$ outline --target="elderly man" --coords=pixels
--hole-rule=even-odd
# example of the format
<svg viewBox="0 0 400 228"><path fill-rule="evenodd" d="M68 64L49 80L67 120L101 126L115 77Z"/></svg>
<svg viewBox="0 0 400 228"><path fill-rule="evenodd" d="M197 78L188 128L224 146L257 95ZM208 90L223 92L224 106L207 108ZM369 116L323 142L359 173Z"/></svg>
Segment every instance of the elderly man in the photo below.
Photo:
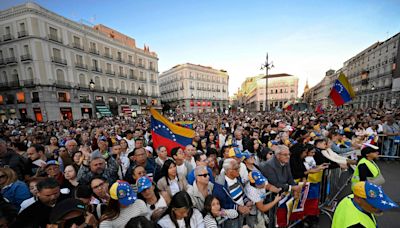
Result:
<svg viewBox="0 0 400 228"><path fill-rule="evenodd" d="M195 181L193 183L193 188L188 188L188 192L191 197L193 202L193 206L197 208L199 211L203 211L204 207L204 202L206 197L213 192L214 184L210 182L210 174L209 174L206 166L197 166L194 170L195 177Z"/></svg>
<svg viewBox="0 0 400 228"><path fill-rule="evenodd" d="M275 156L271 159L265 162L260 165L260 170L264 176L268 179L269 183L270 183L278 188L281 188L285 192L293 190L298 193L301 189L295 182L292 176L291 170L289 164L290 156L290 152L288 147L284 145L277 145L275 148Z"/></svg>
<svg viewBox="0 0 400 228"><path fill-rule="evenodd" d="M248 200L245 194L243 185L239 175L240 166L237 161L231 158L229 158L224 160L223 167L225 172L220 174L214 186L213 195L219 199L222 208L227 209L234 209L239 211L239 217L234 219L230 219L224 222L224 227L234 228L243 226L243 218L250 213L252 202Z"/></svg>
<svg viewBox="0 0 400 228"><path fill-rule="evenodd" d="M193 156L196 154L196 148L192 145L190 144L186 146L184 151L185 155L186 162L187 160L192 166L194 168L196 167L196 163Z"/></svg>
<svg viewBox="0 0 400 228"><path fill-rule="evenodd" d="M65 144L65 146L67 150L69 156L71 157L74 153L78 151L78 145L76 141L74 140L68 140Z"/></svg>
<svg viewBox="0 0 400 228"><path fill-rule="evenodd" d="M145 168L147 175L150 179L154 181L158 181L158 177L160 173L161 167L156 163L154 159L150 158L148 158L147 154L144 148L140 148L135 148L133 152L129 153L128 157L130 160L130 165L125 175L125 180L131 183L135 183L134 182L132 175L132 170L137 166L141 166Z"/></svg>
<svg viewBox="0 0 400 228"><path fill-rule="evenodd" d="M95 176L99 175L103 177L111 184L115 182L118 178L118 174L119 166L117 162L110 155L106 160L98 150L89 155L86 152L84 155L84 160L78 172L77 178L80 184L89 184L91 179ZM90 155L90 162L88 161Z"/></svg>

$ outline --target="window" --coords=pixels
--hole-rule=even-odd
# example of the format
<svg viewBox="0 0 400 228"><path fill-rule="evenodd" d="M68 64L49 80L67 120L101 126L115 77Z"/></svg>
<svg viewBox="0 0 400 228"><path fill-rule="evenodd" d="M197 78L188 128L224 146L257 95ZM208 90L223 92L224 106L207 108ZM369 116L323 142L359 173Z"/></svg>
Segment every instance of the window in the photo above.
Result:
<svg viewBox="0 0 400 228"><path fill-rule="evenodd" d="M86 81L86 76L84 74L80 74L79 77L79 82L82 87L86 87L87 86Z"/></svg>
<svg viewBox="0 0 400 228"><path fill-rule="evenodd" d="M27 79L29 80L33 80L33 72L32 68L29 67L27 70Z"/></svg>
<svg viewBox="0 0 400 228"><path fill-rule="evenodd" d="M29 50L29 46L28 45L24 45L24 53L27 55L29 55L30 51Z"/></svg>
<svg viewBox="0 0 400 228"><path fill-rule="evenodd" d="M129 71L129 75L133 77L134 73L133 69L130 69Z"/></svg>
<svg viewBox="0 0 400 228"><path fill-rule="evenodd" d="M123 67L121 66L120 65L119 70L120 75L123 75Z"/></svg>
<svg viewBox="0 0 400 228"><path fill-rule="evenodd" d="M83 56L79 55L76 55L76 63L79 65L83 65Z"/></svg>
<svg viewBox="0 0 400 228"><path fill-rule="evenodd" d="M106 71L111 72L111 65L112 64L108 63L106 65Z"/></svg>
<svg viewBox="0 0 400 228"><path fill-rule="evenodd" d="M118 60L122 60L122 53L121 52L117 52L117 56Z"/></svg>
<svg viewBox="0 0 400 228"><path fill-rule="evenodd" d="M32 92L32 102L40 102L39 93L40 92Z"/></svg>
<svg viewBox="0 0 400 228"><path fill-rule="evenodd" d="M57 81L60 83L66 82L65 81L64 72L60 69L59 68L56 72Z"/></svg>
<svg viewBox="0 0 400 228"><path fill-rule="evenodd" d="M58 30L52 27L50 27L49 30L51 36L57 37L58 32L56 31Z"/></svg>
<svg viewBox="0 0 400 228"><path fill-rule="evenodd" d="M11 31L9 26L7 26L6 28L5 26L5 31L6 35L12 34L11 33Z"/></svg>
<svg viewBox="0 0 400 228"><path fill-rule="evenodd" d="M94 69L95 67L97 70L98 66L98 61L94 59L92 59L92 64Z"/></svg>
<svg viewBox="0 0 400 228"><path fill-rule="evenodd" d="M90 47L92 50L96 50L96 43L92 42L90 42Z"/></svg>
<svg viewBox="0 0 400 228"><path fill-rule="evenodd" d="M56 58L61 59L61 50L57 49L58 48L53 48L53 57Z"/></svg>
<svg viewBox="0 0 400 228"><path fill-rule="evenodd" d="M139 66L143 66L143 61L140 57L139 60Z"/></svg>
<svg viewBox="0 0 400 228"><path fill-rule="evenodd" d="M74 43L74 44L78 44L79 46L80 42L80 38L76 36L73 37Z"/></svg>
<svg viewBox="0 0 400 228"><path fill-rule="evenodd" d="M58 101L61 102L70 102L70 96L68 92L58 92Z"/></svg>
<svg viewBox="0 0 400 228"><path fill-rule="evenodd" d="M11 58L15 57L14 50L13 48L9 48L9 54Z"/></svg>
<svg viewBox="0 0 400 228"><path fill-rule="evenodd" d="M1 49L0 52L0 60L3 60L3 53Z"/></svg>
<svg viewBox="0 0 400 228"><path fill-rule="evenodd" d="M150 69L154 70L152 69L154 69L153 62L150 62Z"/></svg>
<svg viewBox="0 0 400 228"><path fill-rule="evenodd" d="M25 31L25 23L21 23L19 25L20 27L20 31Z"/></svg>
<svg viewBox="0 0 400 228"><path fill-rule="evenodd" d="M25 93L23 92L19 92L16 94L17 98L17 103L25 103Z"/></svg>
<svg viewBox="0 0 400 228"><path fill-rule="evenodd" d="M121 104L128 104L128 102L127 98L121 98Z"/></svg>
<svg viewBox="0 0 400 228"><path fill-rule="evenodd" d="M128 55L128 59L129 63L133 63L132 58L132 56L130 55Z"/></svg>
<svg viewBox="0 0 400 228"><path fill-rule="evenodd" d="M89 95L85 94L79 96L80 103L90 103L90 100Z"/></svg>

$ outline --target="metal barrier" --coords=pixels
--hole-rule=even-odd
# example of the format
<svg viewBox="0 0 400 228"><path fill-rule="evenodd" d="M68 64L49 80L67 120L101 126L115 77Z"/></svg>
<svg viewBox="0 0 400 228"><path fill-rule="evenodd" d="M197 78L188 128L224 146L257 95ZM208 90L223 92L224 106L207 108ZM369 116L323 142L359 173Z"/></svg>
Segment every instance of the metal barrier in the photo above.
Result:
<svg viewBox="0 0 400 228"><path fill-rule="evenodd" d="M394 136L389 136L382 134L378 134L378 145L380 152L380 156L378 157L385 159L400 159L400 139L396 140L395 141Z"/></svg>

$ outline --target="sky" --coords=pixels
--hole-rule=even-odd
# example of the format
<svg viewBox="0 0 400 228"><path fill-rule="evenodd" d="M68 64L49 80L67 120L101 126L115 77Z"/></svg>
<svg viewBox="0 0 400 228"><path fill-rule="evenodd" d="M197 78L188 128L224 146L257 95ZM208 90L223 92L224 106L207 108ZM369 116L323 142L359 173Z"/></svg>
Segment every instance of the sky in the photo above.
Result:
<svg viewBox="0 0 400 228"><path fill-rule="evenodd" d="M330 1L316 0L285 0L279 1L257 0L177 0L113 0L34 0L38 4L71 20L95 24L103 24L136 39L136 46L142 48L146 44L159 55L159 71L163 72L178 64L191 63L227 70L230 77L229 84L229 95L236 92L246 77L265 74L265 70L260 70L267 52L274 66L269 73L287 73L299 77L299 95L300 97L307 79L311 87L318 83L329 69L340 69L344 62L377 41L383 41L400 32L400 0L334 0ZM0 9L4 9L27 2L22 0L0 0Z"/></svg>

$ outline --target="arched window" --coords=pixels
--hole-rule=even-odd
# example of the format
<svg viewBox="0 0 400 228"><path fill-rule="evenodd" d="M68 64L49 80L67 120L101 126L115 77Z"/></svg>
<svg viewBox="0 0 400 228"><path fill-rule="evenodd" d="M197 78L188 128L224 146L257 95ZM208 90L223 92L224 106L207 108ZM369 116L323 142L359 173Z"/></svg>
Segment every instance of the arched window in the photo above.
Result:
<svg viewBox="0 0 400 228"><path fill-rule="evenodd" d="M33 72L32 68L28 67L30 68L27 68L27 80L33 80Z"/></svg>
<svg viewBox="0 0 400 228"><path fill-rule="evenodd" d="M60 69L59 68L56 72L56 78L57 76L56 80L60 82L65 82L64 72Z"/></svg>
<svg viewBox="0 0 400 228"><path fill-rule="evenodd" d="M125 81L121 81L121 83L120 87L121 91L125 91L126 90Z"/></svg>
<svg viewBox="0 0 400 228"><path fill-rule="evenodd" d="M135 83L132 82L131 85L130 91L135 92L136 92L135 87Z"/></svg>
<svg viewBox="0 0 400 228"><path fill-rule="evenodd" d="M80 86L87 86L88 84L86 81L86 76L84 74L80 74L79 77L79 82Z"/></svg>
<svg viewBox="0 0 400 228"><path fill-rule="evenodd" d="M96 76L95 79L95 88L100 89L101 87L101 81L99 76Z"/></svg>
<svg viewBox="0 0 400 228"><path fill-rule="evenodd" d="M15 68L13 71L12 78L13 81L19 81L19 77L18 72Z"/></svg>

